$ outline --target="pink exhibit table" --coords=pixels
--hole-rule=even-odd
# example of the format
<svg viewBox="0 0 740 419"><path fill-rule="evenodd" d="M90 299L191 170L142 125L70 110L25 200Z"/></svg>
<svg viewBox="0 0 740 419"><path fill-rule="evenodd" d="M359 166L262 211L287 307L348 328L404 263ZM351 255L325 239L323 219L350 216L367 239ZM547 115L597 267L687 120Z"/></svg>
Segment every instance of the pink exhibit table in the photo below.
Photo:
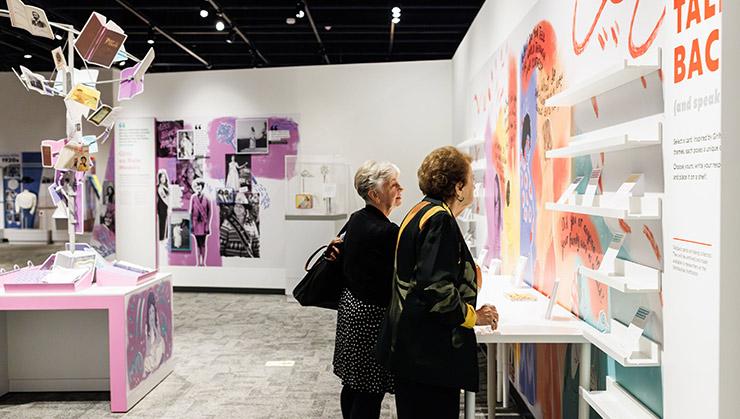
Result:
<svg viewBox="0 0 740 419"><path fill-rule="evenodd" d="M110 390L111 412L126 412L170 374L174 367L173 356L172 274L159 273L151 279L135 286L102 286L95 284L84 290L68 292L20 292L6 293L0 286L0 332L6 331L0 338L0 395L10 391L40 391L81 390L73 385L66 385L54 368L45 377L24 352L24 346L29 339L36 343L28 346L28 352L43 354L36 357L74 356L78 349L58 347L59 339L54 337L64 333L57 330L50 330L48 339L37 334L47 333L42 328L24 326L13 328L6 321L5 313L26 313L30 311L38 311L42 318L58 325L60 317L69 312L82 313L89 321L91 310L106 312L107 323L108 369L98 373L104 375L96 390ZM90 332L74 330L88 323L72 321L63 324L71 332ZM30 375L35 379L32 388L24 378ZM46 343L46 352L39 352L39 342ZM16 372L34 369L33 374ZM58 363L65 363L61 358Z"/></svg>

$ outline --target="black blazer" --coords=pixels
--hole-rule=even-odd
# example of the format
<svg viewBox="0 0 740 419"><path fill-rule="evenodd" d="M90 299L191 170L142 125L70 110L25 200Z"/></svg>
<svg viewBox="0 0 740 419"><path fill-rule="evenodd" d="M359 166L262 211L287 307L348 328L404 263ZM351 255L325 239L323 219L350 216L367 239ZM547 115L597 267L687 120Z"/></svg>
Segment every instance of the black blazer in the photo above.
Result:
<svg viewBox="0 0 740 419"><path fill-rule="evenodd" d="M351 215L346 227L343 249L343 269L345 280L345 285L352 293L354 297L366 303L383 307L387 307L390 300L394 266L394 251L399 228L396 224L392 223L380 210L370 204Z"/></svg>
<svg viewBox="0 0 740 419"><path fill-rule="evenodd" d="M395 375L409 381L444 387L461 388L471 391L478 391L477 341L473 329L462 326L465 321L469 306L475 307L477 295L477 268L454 218L446 205L437 200L426 198L405 217L396 252L396 268L391 302L378 346L379 358Z"/></svg>

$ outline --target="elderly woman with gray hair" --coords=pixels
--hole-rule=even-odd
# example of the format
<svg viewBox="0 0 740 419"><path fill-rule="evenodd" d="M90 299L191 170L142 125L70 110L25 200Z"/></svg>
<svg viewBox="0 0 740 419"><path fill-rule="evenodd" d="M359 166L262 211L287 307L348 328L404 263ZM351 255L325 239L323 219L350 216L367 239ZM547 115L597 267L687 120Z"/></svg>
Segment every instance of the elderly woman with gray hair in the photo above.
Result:
<svg viewBox="0 0 740 419"><path fill-rule="evenodd" d="M334 361L334 373L342 380L341 407L344 419L379 418L381 405L385 393L394 393L393 377L386 368L378 363L375 350L381 327L391 296L394 267L395 248L399 227L388 219L391 212L401 204L403 189L398 180L399 170L395 165L385 162L366 161L356 172L353 185L367 206L352 214L345 228L342 259L345 282L338 308ZM337 250L332 248L330 259L335 256Z"/></svg>

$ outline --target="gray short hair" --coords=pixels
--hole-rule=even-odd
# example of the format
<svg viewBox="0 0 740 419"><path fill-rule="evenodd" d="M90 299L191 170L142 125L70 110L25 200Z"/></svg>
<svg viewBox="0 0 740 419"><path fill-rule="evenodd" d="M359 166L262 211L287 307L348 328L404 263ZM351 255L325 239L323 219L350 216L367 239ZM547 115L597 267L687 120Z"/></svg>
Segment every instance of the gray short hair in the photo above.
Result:
<svg viewBox="0 0 740 419"><path fill-rule="evenodd" d="M363 200L368 201L368 196L370 191L380 188L385 182L390 180L391 178L400 174L400 171L396 165L387 161L379 162L372 160L368 160L360 166L355 175L354 180L354 186L357 192Z"/></svg>

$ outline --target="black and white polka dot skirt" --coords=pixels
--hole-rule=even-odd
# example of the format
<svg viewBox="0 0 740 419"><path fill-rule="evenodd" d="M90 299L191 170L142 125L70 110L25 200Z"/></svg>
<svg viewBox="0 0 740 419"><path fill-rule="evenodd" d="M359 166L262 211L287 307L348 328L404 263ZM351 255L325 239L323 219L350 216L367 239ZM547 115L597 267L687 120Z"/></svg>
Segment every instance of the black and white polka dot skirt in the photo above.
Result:
<svg viewBox="0 0 740 419"><path fill-rule="evenodd" d="M334 367L334 373L342 380L342 384L351 388L356 391L371 393L394 393L394 382L391 373L376 360L376 346L386 312L385 308L365 303L354 297L348 289L344 289L339 302L337 320L335 347L333 363Z"/></svg>

